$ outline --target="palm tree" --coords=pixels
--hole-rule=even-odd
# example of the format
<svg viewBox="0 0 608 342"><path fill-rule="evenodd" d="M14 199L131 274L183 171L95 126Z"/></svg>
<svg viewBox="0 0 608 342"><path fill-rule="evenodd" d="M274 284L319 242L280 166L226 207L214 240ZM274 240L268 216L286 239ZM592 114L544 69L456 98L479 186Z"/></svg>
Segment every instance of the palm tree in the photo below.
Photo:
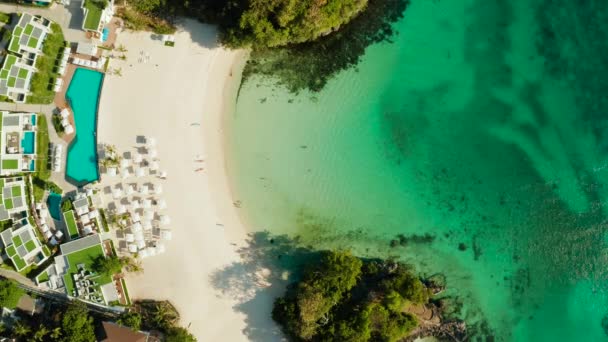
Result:
<svg viewBox="0 0 608 342"><path fill-rule="evenodd" d="M31 331L31 328L20 320L13 325L12 331L13 329L13 334L18 337L24 337L28 335Z"/></svg>
<svg viewBox="0 0 608 342"><path fill-rule="evenodd" d="M45 336L49 334L50 332L50 331L47 327L42 324L40 324L38 329L37 330L34 335L34 340L37 341L43 341L45 340Z"/></svg>
<svg viewBox="0 0 608 342"><path fill-rule="evenodd" d="M120 44L117 49L120 52L127 52L127 51L126 47L122 44Z"/></svg>
<svg viewBox="0 0 608 342"><path fill-rule="evenodd" d="M123 263L127 272L136 273L141 273L143 272L143 268L140 261L137 260L133 258L128 257L124 257L123 259Z"/></svg>
<svg viewBox="0 0 608 342"><path fill-rule="evenodd" d="M57 327L53 329L50 334L50 338L54 340L54 341L58 341L60 339L61 335L62 332L60 327Z"/></svg>

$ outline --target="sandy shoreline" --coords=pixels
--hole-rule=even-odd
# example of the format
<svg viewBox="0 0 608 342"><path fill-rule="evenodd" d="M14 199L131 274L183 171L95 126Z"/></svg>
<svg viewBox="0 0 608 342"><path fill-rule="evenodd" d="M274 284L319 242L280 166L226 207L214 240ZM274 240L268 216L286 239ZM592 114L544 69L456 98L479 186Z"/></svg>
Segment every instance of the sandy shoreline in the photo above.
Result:
<svg viewBox="0 0 608 342"><path fill-rule="evenodd" d="M162 184L173 231L173 240L168 243L166 254L143 259L144 274L128 275L127 280L131 298L169 299L180 311L182 322L201 341L242 341L250 339L245 334L247 316L235 309L240 298L226 296L225 284L212 283L212 276L232 265L231 270L239 269L240 259L235 250L246 238L246 230L234 206L227 172L224 151L224 111L233 111L240 82L240 75L247 55L242 51L229 51L218 47L216 41L217 33L214 27L186 20L177 34L175 47L166 47L149 33L137 32L124 32L119 35L117 45L123 44L128 50L126 62L113 58L110 68L119 69L122 76L107 75L99 107L98 143L111 143L121 151L133 148L137 135L150 136L156 139L161 168L168 172L168 179ZM261 318L263 324L274 330L271 318ZM146 55L150 56L147 64L139 61ZM202 163L196 162L198 155L206 160ZM204 172L194 171L204 167Z"/></svg>

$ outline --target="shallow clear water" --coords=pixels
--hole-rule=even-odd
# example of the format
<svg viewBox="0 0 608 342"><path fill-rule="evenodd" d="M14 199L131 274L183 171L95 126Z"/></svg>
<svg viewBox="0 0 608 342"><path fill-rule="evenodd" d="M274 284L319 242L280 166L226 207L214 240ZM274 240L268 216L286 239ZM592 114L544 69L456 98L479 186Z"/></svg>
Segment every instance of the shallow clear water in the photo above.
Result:
<svg viewBox="0 0 608 342"><path fill-rule="evenodd" d="M608 103L608 3L599 1L576 2L554 1L413 0L402 21L395 25L399 33L392 43L372 46L357 69L340 74L321 93L293 95L265 80L255 77L242 86L236 110L229 124L230 159L228 165L241 208L254 229L299 236L303 244L317 248L346 247L368 256L397 256L416 265L423 273L445 272L451 292L465 302L460 315L485 333L503 341L608 341L601 323L608 311L606 211L608 164L606 130ZM410 240L405 246L389 247L399 233L406 236L430 234L434 241Z"/></svg>
<svg viewBox="0 0 608 342"><path fill-rule="evenodd" d="M23 152L23 153L28 154L32 154L34 153L35 139L35 133L33 132L24 132L24 135L22 140Z"/></svg>
<svg viewBox="0 0 608 342"><path fill-rule="evenodd" d="M66 176L74 181L78 183L87 183L98 180L97 156L96 143L96 125L98 101L103 80L103 74L99 72L78 67L70 83L66 96L73 111L76 129L76 137L70 145L67 158Z"/></svg>

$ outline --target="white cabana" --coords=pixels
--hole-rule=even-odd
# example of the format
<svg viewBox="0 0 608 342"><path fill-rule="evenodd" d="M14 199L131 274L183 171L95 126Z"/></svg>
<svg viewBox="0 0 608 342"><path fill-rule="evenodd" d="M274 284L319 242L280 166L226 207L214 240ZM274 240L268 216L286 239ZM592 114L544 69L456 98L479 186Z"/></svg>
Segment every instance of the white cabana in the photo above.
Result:
<svg viewBox="0 0 608 342"><path fill-rule="evenodd" d="M123 214L127 212L127 210L126 206L121 204L122 205L119 205L117 209L117 213L120 215L121 214Z"/></svg>
<svg viewBox="0 0 608 342"><path fill-rule="evenodd" d="M93 196L94 192L92 188L89 188L85 189L86 196Z"/></svg>
<svg viewBox="0 0 608 342"><path fill-rule="evenodd" d="M134 241L135 239L134 240L134 235L129 233L125 235L125 238L128 243L130 243Z"/></svg>
<svg viewBox="0 0 608 342"><path fill-rule="evenodd" d="M165 209L167 206L166 201L164 199L160 199L158 202L158 208L161 209Z"/></svg>
<svg viewBox="0 0 608 342"><path fill-rule="evenodd" d="M146 220L150 220L154 218L154 212L152 211L145 211L144 213L144 217Z"/></svg>
<svg viewBox="0 0 608 342"><path fill-rule="evenodd" d="M158 154L157 150L155 149L150 149L148 152L149 157L154 158L156 158Z"/></svg>
<svg viewBox="0 0 608 342"><path fill-rule="evenodd" d="M150 137L146 139L146 142L148 146L155 146L156 144L156 139L152 137Z"/></svg>
<svg viewBox="0 0 608 342"><path fill-rule="evenodd" d="M144 209L148 209L152 207L152 201L149 199L147 198L143 200L143 204L142 205Z"/></svg>
<svg viewBox="0 0 608 342"><path fill-rule="evenodd" d="M147 231L151 230L153 226L151 221L147 220L145 221L143 221L142 224L144 230Z"/></svg>
<svg viewBox="0 0 608 342"><path fill-rule="evenodd" d="M158 162L154 161L152 161L149 166L151 170L157 170L159 169L159 165Z"/></svg>
<svg viewBox="0 0 608 342"><path fill-rule="evenodd" d="M163 171L160 172L159 177L163 179L167 178L167 172L163 170Z"/></svg>
<svg viewBox="0 0 608 342"><path fill-rule="evenodd" d="M162 225L166 225L170 224L171 221L169 216L167 215L161 215L160 217L160 221Z"/></svg>
<svg viewBox="0 0 608 342"><path fill-rule="evenodd" d="M137 250L137 245L135 244L129 244L128 247L129 252L134 253L136 253L138 249Z"/></svg>
<svg viewBox="0 0 608 342"><path fill-rule="evenodd" d="M88 235L93 233L93 229L91 225L87 225L83 227L83 231L85 235Z"/></svg>
<svg viewBox="0 0 608 342"><path fill-rule="evenodd" d="M154 185L154 193L157 194L162 194L163 190L162 186L161 184L158 184Z"/></svg>
<svg viewBox="0 0 608 342"><path fill-rule="evenodd" d="M43 218L47 217L48 215L48 210L45 208L43 208L39 210L40 217Z"/></svg>
<svg viewBox="0 0 608 342"><path fill-rule="evenodd" d="M64 126L64 131L66 134L70 134L74 133L74 129L72 125L70 124L68 124L65 128Z"/></svg>
<svg viewBox="0 0 608 342"><path fill-rule="evenodd" d="M141 207L139 200L134 200L130 202L131 210L134 211L135 211Z"/></svg>
<svg viewBox="0 0 608 342"><path fill-rule="evenodd" d="M45 233L44 231L44 236L47 240L51 238L52 236L52 232L50 231L46 231Z"/></svg>
<svg viewBox="0 0 608 342"><path fill-rule="evenodd" d="M137 153L135 154L134 154L133 158L133 162L136 163L141 163L143 159L142 155L138 153Z"/></svg>
<svg viewBox="0 0 608 342"><path fill-rule="evenodd" d="M40 224L46 224L46 219L42 217L41 217L39 221L40 221Z"/></svg>
<svg viewBox="0 0 608 342"><path fill-rule="evenodd" d="M129 166L130 163L128 159L124 158L123 158L120 163L121 168L123 168L123 169Z"/></svg>
<svg viewBox="0 0 608 342"><path fill-rule="evenodd" d="M133 212L131 216L131 220L134 222L139 222L141 218L140 219L140 215L136 212Z"/></svg>
<svg viewBox="0 0 608 342"><path fill-rule="evenodd" d="M42 203L36 203L35 205L35 209L38 210L44 209L43 208L43 207Z"/></svg>
<svg viewBox="0 0 608 342"><path fill-rule="evenodd" d="M44 233L48 232L50 230L48 225L46 224L42 224L41 227L41 231Z"/></svg>
<svg viewBox="0 0 608 342"><path fill-rule="evenodd" d="M114 167L109 167L107 170L108 175L111 176L116 176L117 172L117 169Z"/></svg>
<svg viewBox="0 0 608 342"><path fill-rule="evenodd" d="M76 49L76 53L82 55L96 56L97 54L97 45L89 43L83 42L79 43L78 42Z"/></svg>
<svg viewBox="0 0 608 342"><path fill-rule="evenodd" d="M136 192L135 189L134 185L130 184L129 184L126 189L126 194L129 196L135 193Z"/></svg>
<svg viewBox="0 0 608 342"><path fill-rule="evenodd" d="M135 171L135 175L138 177L144 177L145 175L145 169L143 168L137 168Z"/></svg>
<svg viewBox="0 0 608 342"><path fill-rule="evenodd" d="M129 177L130 177L130 173L128 169L129 168L123 168L121 174L122 172L122 178L125 179Z"/></svg>
<svg viewBox="0 0 608 342"><path fill-rule="evenodd" d="M84 214L86 215L81 216L80 219L81 223L84 225L88 224L89 222L90 224L90 219L88 215Z"/></svg>
<svg viewBox="0 0 608 342"><path fill-rule="evenodd" d="M63 237L63 233L61 231L57 231L55 234L55 236L59 239L61 239Z"/></svg>
<svg viewBox="0 0 608 342"><path fill-rule="evenodd" d="M147 195L149 191L148 188L148 186L144 184L140 187L139 192L142 195Z"/></svg>
<svg viewBox="0 0 608 342"><path fill-rule="evenodd" d="M62 118L66 119L65 118L69 117L70 113L68 109L66 108L65 108L61 110L59 114L61 118Z"/></svg>
<svg viewBox="0 0 608 342"><path fill-rule="evenodd" d="M142 231L142 224L140 222L136 222L131 226L131 230L133 233L137 233Z"/></svg>
<svg viewBox="0 0 608 342"><path fill-rule="evenodd" d="M142 249L146 247L146 244L144 240L141 240L137 241L137 247L140 249Z"/></svg>
<svg viewBox="0 0 608 342"><path fill-rule="evenodd" d="M113 197L114 199L118 199L122 197L123 195L123 193L121 189L114 189L113 192Z"/></svg>
<svg viewBox="0 0 608 342"><path fill-rule="evenodd" d="M162 230L161 233L161 238L168 241L172 239L172 232L169 230Z"/></svg>

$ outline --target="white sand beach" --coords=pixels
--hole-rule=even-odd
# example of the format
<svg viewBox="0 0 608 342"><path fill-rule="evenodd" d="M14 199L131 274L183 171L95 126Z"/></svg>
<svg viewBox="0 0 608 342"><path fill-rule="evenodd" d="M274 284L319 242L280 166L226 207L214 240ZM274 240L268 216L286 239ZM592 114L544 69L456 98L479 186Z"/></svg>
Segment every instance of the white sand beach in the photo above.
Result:
<svg viewBox="0 0 608 342"><path fill-rule="evenodd" d="M110 68L121 68L122 76L106 75L99 108L98 142L116 145L120 152L134 147L138 135L155 138L162 169L168 171L168 178L163 182L164 194L172 221L173 239L166 245L167 253L143 259L144 274L127 276L127 282L131 298L168 299L179 309L184 325L201 341L240 341L248 339L243 332L246 317L232 308L237 304L235 299L220 296L210 283L210 274L239 259L233 244L241 245L246 233L234 207L226 172L223 149L222 113L226 104L233 105L240 80L240 73L245 59L244 52L230 51L217 47L215 28L192 21L185 21L176 36L175 47L166 47L149 33L121 32L116 45L125 45L127 60L113 59ZM204 162L195 162L196 156L203 156ZM150 56L147 63L140 62L143 56ZM268 316L268 325L273 324Z"/></svg>

